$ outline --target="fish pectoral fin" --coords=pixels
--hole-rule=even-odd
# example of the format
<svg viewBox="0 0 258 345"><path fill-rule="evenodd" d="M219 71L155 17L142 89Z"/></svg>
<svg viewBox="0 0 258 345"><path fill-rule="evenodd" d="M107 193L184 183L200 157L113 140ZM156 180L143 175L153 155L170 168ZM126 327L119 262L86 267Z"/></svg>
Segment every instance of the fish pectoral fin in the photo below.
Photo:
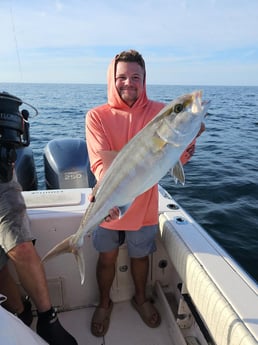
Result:
<svg viewBox="0 0 258 345"><path fill-rule="evenodd" d="M183 186L185 183L185 176L183 166L180 160L179 160L171 170L171 174L174 178L175 179L175 183L177 183L179 181Z"/></svg>
<svg viewBox="0 0 258 345"><path fill-rule="evenodd" d="M159 136L157 135L156 135L152 137L153 145L153 151L154 153L159 151L162 150L167 143L167 141L166 141Z"/></svg>
<svg viewBox="0 0 258 345"><path fill-rule="evenodd" d="M153 144L152 149L153 153L155 153L162 150L167 144L171 145L175 147L177 147L181 146L173 141L170 141L166 139L161 137L157 132L156 135L152 137Z"/></svg>

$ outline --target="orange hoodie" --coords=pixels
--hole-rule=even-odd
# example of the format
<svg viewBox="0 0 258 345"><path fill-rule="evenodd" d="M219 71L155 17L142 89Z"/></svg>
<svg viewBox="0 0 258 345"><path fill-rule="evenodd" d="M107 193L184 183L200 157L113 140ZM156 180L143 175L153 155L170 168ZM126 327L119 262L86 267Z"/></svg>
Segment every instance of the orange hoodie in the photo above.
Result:
<svg viewBox="0 0 258 345"><path fill-rule="evenodd" d="M86 114L86 137L89 157L91 165L91 169L98 181L110 164L116 153L121 150L128 141L134 136L164 107L164 103L149 100L146 93L146 83L145 83L143 92L131 108L120 98L115 85L115 60L113 60L108 69L107 79L108 91L108 103L92 109ZM108 222L103 222L101 225L105 228L117 230L137 230L144 226L158 224L158 196L157 185L152 188L136 198L132 205L121 219Z"/></svg>

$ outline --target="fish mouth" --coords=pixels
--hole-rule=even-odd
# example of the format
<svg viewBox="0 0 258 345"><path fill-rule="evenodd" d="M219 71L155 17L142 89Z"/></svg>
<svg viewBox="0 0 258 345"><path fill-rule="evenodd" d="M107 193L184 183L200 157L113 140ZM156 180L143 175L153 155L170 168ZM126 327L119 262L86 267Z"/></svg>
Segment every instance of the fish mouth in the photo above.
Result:
<svg viewBox="0 0 258 345"><path fill-rule="evenodd" d="M193 102L190 110L193 115L197 114L196 115L201 117L204 118L207 116L207 111L209 107L210 103L210 101L202 100L197 96L195 96L195 100Z"/></svg>

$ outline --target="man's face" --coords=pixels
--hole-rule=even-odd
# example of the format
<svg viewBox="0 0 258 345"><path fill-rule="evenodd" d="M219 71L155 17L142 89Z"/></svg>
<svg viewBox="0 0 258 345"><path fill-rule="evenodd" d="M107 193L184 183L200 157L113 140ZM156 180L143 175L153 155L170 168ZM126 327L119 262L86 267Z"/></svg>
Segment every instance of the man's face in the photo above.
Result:
<svg viewBox="0 0 258 345"><path fill-rule="evenodd" d="M132 106L142 93L144 89L144 71L142 67L138 63L134 62L123 62L119 61L116 67L115 84L117 89L120 96L123 100L128 106Z"/></svg>

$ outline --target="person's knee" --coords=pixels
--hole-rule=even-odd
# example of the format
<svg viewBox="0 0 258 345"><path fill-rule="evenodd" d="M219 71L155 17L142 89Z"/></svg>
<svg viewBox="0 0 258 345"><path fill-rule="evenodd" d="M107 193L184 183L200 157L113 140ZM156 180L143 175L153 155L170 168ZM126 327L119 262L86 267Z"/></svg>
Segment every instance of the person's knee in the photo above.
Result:
<svg viewBox="0 0 258 345"><path fill-rule="evenodd" d="M102 253L99 254L99 259L98 261L100 265L105 266L109 266L115 264L117 259L118 253L118 249L116 249L110 252L106 252Z"/></svg>
<svg viewBox="0 0 258 345"><path fill-rule="evenodd" d="M148 262L149 258L148 256L145 256L141 257L131 257L131 261L132 263L143 262Z"/></svg>
<svg viewBox="0 0 258 345"><path fill-rule="evenodd" d="M34 260L39 260L39 257L32 243L33 242L24 242L17 245L8 252L7 254L11 260L12 260L16 262L18 261L23 262L31 262L31 260L36 261Z"/></svg>

